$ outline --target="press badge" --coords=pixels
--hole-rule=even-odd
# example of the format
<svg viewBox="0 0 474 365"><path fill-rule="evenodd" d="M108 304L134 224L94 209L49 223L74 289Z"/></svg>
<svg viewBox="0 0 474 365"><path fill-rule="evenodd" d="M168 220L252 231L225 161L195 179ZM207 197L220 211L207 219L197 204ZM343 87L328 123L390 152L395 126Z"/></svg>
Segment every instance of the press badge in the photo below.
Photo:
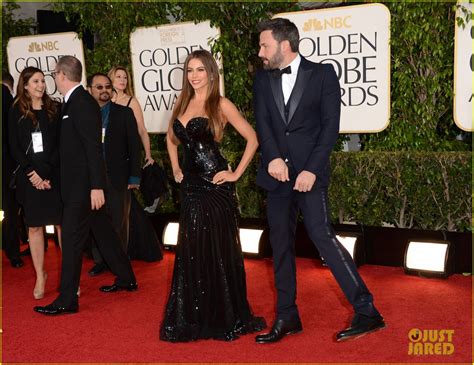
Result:
<svg viewBox="0 0 474 365"><path fill-rule="evenodd" d="M40 132L33 132L32 135L32 144L34 153L44 152L43 151L43 146L42 133Z"/></svg>
<svg viewBox="0 0 474 365"><path fill-rule="evenodd" d="M105 140L105 137L106 129L104 128L102 128L102 138L101 140L103 144Z"/></svg>

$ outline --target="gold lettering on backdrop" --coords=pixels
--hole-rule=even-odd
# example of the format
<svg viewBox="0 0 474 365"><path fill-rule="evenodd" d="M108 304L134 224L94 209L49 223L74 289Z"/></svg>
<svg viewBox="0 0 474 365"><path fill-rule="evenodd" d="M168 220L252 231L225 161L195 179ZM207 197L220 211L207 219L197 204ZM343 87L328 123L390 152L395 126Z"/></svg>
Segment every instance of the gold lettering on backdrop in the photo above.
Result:
<svg viewBox="0 0 474 365"><path fill-rule="evenodd" d="M161 44L163 45L182 44L186 42L185 35L183 29L176 27L178 28L173 28L162 30L159 31Z"/></svg>
<svg viewBox="0 0 474 365"><path fill-rule="evenodd" d="M309 19L304 23L303 28L303 32L316 31L320 31L330 29L337 29L346 28L348 29L352 27L350 23L351 16L347 16L343 17L335 17L327 18L320 20L315 18Z"/></svg>
<svg viewBox="0 0 474 365"><path fill-rule="evenodd" d="M46 42L41 42L40 44L36 42L32 42L28 47L28 52L37 52L48 51L59 50L58 43L60 42L56 41L44 41Z"/></svg>

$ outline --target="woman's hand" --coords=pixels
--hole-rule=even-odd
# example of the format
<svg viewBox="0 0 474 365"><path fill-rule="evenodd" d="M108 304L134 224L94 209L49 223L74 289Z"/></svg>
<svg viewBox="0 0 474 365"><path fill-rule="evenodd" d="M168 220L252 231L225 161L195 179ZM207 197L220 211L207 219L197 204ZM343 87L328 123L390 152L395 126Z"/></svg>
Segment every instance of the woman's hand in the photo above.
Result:
<svg viewBox="0 0 474 365"><path fill-rule="evenodd" d="M41 186L42 189L40 190L50 190L51 188L51 183L50 181L45 179L42 183Z"/></svg>
<svg viewBox="0 0 474 365"><path fill-rule="evenodd" d="M41 188L43 181L43 179L35 172L37 171L32 171L26 175L28 176L30 181L35 188L42 190Z"/></svg>
<svg viewBox="0 0 474 365"><path fill-rule="evenodd" d="M173 171L174 178L177 183L181 183L183 179L184 176L181 169L179 168L178 168L174 170Z"/></svg>
<svg viewBox="0 0 474 365"><path fill-rule="evenodd" d="M232 171L230 167L227 171L221 171L214 175L213 180L212 182L215 184L220 185L226 182L234 182L238 180L240 176L239 176L234 172Z"/></svg>
<svg viewBox="0 0 474 365"><path fill-rule="evenodd" d="M145 157L145 163L144 167L146 167L150 165L154 164L155 161L154 160L151 156L147 156L149 157Z"/></svg>

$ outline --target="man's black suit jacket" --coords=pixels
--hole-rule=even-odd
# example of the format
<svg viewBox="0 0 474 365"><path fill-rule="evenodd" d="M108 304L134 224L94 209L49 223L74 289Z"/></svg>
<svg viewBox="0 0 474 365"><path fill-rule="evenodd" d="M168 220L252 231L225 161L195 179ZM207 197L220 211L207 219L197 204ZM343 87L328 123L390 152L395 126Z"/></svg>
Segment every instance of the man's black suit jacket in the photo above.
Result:
<svg viewBox="0 0 474 365"><path fill-rule="evenodd" d="M64 203L72 203L83 202L90 199L90 189L105 189L105 167L101 143L101 114L99 106L89 93L80 86L73 91L63 109L60 130L60 147L61 193Z"/></svg>
<svg viewBox="0 0 474 365"><path fill-rule="evenodd" d="M110 109L109 120L106 131L104 143L106 167L107 173L111 183L116 189L127 189L129 176L140 177L141 169L140 162L141 158L140 143L136 121L133 112L130 108L113 103L110 103Z"/></svg>
<svg viewBox="0 0 474 365"><path fill-rule="evenodd" d="M267 171L269 162L276 158L283 158L297 175L304 170L314 173L317 177L315 186L328 186L330 173L329 157L338 138L341 100L341 93L338 79L332 65L315 63L309 61L302 57L298 72L296 82L289 100L290 105L288 121L285 120L284 101L280 78L275 78L270 71L258 70L254 82L254 110L256 121L256 126L261 152L261 159L257 175L257 184L268 191L275 191L282 183L270 176Z"/></svg>

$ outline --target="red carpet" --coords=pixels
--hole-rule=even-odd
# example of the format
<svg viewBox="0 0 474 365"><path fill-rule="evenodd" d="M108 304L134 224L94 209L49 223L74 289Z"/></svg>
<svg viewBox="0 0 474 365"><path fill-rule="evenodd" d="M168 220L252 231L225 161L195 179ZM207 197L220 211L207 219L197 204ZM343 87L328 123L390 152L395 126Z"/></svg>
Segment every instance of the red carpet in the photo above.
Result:
<svg viewBox="0 0 474 365"><path fill-rule="evenodd" d="M51 244L46 256L46 267L49 274L45 299L36 302L32 296L34 278L31 260L27 258L23 269L13 269L3 256L3 310L2 363L52 362L66 363L77 362L288 362L357 362L361 363L384 362L422 363L427 362L472 363L471 277L455 275L446 280L421 278L406 275L398 268L364 265L360 271L376 299L376 304L386 319L389 328L350 342L336 343L333 339L335 332L345 327L351 317L351 311L330 273L315 260L298 259L298 301L304 329L303 333L286 338L278 344L257 345L252 334L231 343L218 342L213 340L184 344L172 344L159 341L158 330L170 284L174 255L168 252L160 263L132 262L140 285L138 292L105 294L98 292L98 286L114 281L110 273L94 278L87 276L87 270L93 265L89 259L84 261L81 287L80 310L78 314L55 317L44 317L32 311L33 305L49 304L56 296L59 277L59 250ZM274 296L271 260L246 260L247 278L250 302L256 314L263 315L270 324L273 319ZM408 332L413 328L432 330L455 330L451 341L455 351L449 355L424 354L415 356L408 354L409 343Z"/></svg>

